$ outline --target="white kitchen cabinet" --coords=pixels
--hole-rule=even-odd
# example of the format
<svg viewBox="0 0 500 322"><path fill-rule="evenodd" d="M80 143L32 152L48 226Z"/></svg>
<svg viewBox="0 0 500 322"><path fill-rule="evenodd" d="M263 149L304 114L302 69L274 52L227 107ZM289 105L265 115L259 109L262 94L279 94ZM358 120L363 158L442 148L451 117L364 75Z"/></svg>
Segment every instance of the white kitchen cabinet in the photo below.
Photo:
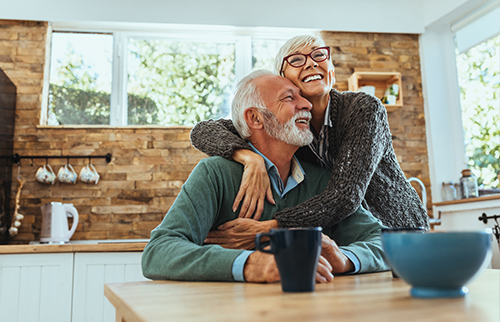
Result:
<svg viewBox="0 0 500 322"><path fill-rule="evenodd" d="M0 254L0 322L13 322L115 322L115 309L104 296L104 283L139 281L147 280L142 276L141 261L142 252L138 251L130 252L80 252L44 253Z"/></svg>
<svg viewBox="0 0 500 322"><path fill-rule="evenodd" d="M71 321L72 287L73 281L73 253L55 253L51 254L0 254L0 321L19 322L66 322Z"/></svg>
<svg viewBox="0 0 500 322"><path fill-rule="evenodd" d="M441 225L435 227L436 231L467 231L482 230L488 228L493 228L495 223L491 218L486 225L478 219L484 212L489 216L496 215L500 215L500 198L490 197L479 197L481 198L467 199L437 203L433 204L433 214L441 219ZM492 248L493 252L491 268L500 269L500 250L496 238L492 236Z"/></svg>
<svg viewBox="0 0 500 322"><path fill-rule="evenodd" d="M142 252L127 252L105 253L99 252L97 253L75 253L74 272L73 301L73 307L72 322L115 322L115 309L108 300L104 297L104 283L116 283L148 280L142 276L141 261Z"/></svg>

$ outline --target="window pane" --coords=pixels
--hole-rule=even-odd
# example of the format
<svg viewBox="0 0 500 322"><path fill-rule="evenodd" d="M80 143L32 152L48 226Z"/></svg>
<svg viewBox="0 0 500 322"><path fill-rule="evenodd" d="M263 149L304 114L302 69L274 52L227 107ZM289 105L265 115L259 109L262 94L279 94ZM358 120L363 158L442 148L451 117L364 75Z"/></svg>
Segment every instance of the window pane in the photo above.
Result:
<svg viewBox="0 0 500 322"><path fill-rule="evenodd" d="M193 125L200 121L211 118L227 117L230 111L230 99L235 80L235 45L231 43L155 40L141 39L129 39L128 74L128 124L155 124L167 126L176 125Z"/></svg>
<svg viewBox="0 0 500 322"><path fill-rule="evenodd" d="M274 60L279 49L284 44L286 40L266 39L252 39L252 69L267 69L274 72Z"/></svg>
<svg viewBox="0 0 500 322"><path fill-rule="evenodd" d="M500 96L500 36L497 36L475 47L464 53L457 55L457 65L461 95L462 116L466 153L469 159L469 166L477 177L479 184L483 184L485 188L500 188L499 178L500 172L500 106L499 102Z"/></svg>
<svg viewBox="0 0 500 322"><path fill-rule="evenodd" d="M112 35L79 33L67 33L53 32L52 37L52 45L49 96L49 125L66 124L104 124L109 125L110 119L110 100L112 73L112 61L113 39Z"/></svg>

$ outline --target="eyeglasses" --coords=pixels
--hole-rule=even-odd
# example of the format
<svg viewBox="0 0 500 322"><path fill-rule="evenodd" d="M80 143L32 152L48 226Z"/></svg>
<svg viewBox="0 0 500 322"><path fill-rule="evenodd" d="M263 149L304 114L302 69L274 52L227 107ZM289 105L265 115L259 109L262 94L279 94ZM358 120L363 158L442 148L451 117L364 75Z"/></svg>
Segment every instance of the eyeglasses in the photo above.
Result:
<svg viewBox="0 0 500 322"><path fill-rule="evenodd" d="M320 47L315 49L308 54L304 54L298 53L294 54L284 57L281 67L280 72L280 76L283 72L283 69L285 61L292 67L299 68L305 65L307 61L307 57L310 57L313 61L318 62L322 62L330 58L330 47Z"/></svg>

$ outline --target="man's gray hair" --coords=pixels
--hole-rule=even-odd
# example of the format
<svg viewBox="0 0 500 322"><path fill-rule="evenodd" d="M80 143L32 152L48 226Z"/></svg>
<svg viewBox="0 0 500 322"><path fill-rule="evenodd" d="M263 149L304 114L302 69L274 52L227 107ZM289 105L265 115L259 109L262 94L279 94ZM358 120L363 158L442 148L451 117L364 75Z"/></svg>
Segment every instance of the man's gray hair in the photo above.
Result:
<svg viewBox="0 0 500 322"><path fill-rule="evenodd" d="M252 134L245 120L244 111L248 108L254 107L267 109L260 93L253 81L258 78L267 75L276 75L272 72L264 69L256 70L245 77L238 83L232 104L232 120L236 129L242 138L246 139Z"/></svg>
<svg viewBox="0 0 500 322"><path fill-rule="evenodd" d="M306 47L313 46L324 47L325 43L323 39L319 36L311 35L302 35L293 37L286 42L279 50L276 56L274 64L275 71L278 76L281 70L283 73L287 66L287 64L283 62L284 58L294 53L298 52ZM333 66L331 59L329 61L333 68ZM283 63L283 71L281 69ZM282 72L281 76L283 76Z"/></svg>

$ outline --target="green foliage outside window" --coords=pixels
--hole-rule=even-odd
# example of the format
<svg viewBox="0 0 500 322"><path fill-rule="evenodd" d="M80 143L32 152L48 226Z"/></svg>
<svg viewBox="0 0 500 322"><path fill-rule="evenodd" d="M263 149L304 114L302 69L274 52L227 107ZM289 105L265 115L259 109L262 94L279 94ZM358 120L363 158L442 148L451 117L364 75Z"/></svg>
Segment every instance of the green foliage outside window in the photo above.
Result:
<svg viewBox="0 0 500 322"><path fill-rule="evenodd" d="M155 103L158 108L157 120L144 123L136 123L129 117L128 124L188 125L193 125L205 119L227 116L229 111L229 102L233 83L235 78L234 71L235 61L233 44L216 43L209 42L205 43L197 42L129 39L128 89L128 93L148 98Z"/></svg>
<svg viewBox="0 0 500 322"><path fill-rule="evenodd" d="M500 36L497 36L457 56L457 64L461 94L462 117L467 156L469 157L469 167L474 173L478 179L478 183L487 188L500 188L499 176L500 172Z"/></svg>
<svg viewBox="0 0 500 322"><path fill-rule="evenodd" d="M59 124L68 125L80 124L93 125L109 124L110 118L110 93L100 92L90 90L76 89L71 87L59 86L52 83L49 88L49 110L56 115Z"/></svg>
<svg viewBox="0 0 500 322"><path fill-rule="evenodd" d="M82 56L76 53L70 45L63 61L59 61L55 73L51 74L51 83L49 87L49 114L52 113L56 116L58 123L62 125L73 125L78 124L95 125L110 124L110 93L100 90L97 81L98 75L92 72L92 68L84 63Z"/></svg>
<svg viewBox="0 0 500 322"><path fill-rule="evenodd" d="M127 121L128 125L162 125L166 126L181 125L192 126L203 119L226 117L229 113L229 101L235 77L235 52L233 43L197 43L186 41L170 41L130 39L129 43L127 100L128 104ZM49 115L54 114L60 125L80 124L95 125L110 125L110 83L108 88L99 83L99 75L83 61L82 57L69 45L66 55L62 61L58 61L56 70L51 76L51 83L49 89Z"/></svg>
<svg viewBox="0 0 500 322"><path fill-rule="evenodd" d="M110 93L91 90L83 90L51 84L49 90L50 111L55 113L59 124L71 125L78 124L95 125L110 124ZM157 124L158 120L157 116L158 109L155 103L147 97L142 97L135 95L128 95L128 117L130 124Z"/></svg>

